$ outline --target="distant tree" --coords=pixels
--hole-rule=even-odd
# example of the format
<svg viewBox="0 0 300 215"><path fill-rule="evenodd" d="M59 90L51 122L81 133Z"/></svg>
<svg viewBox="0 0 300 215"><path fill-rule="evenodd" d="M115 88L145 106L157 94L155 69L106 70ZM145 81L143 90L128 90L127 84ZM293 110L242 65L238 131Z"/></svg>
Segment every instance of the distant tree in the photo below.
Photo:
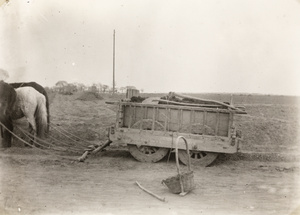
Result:
<svg viewBox="0 0 300 215"><path fill-rule="evenodd" d="M109 87L108 85L102 85L102 90L104 93L108 91Z"/></svg>
<svg viewBox="0 0 300 215"><path fill-rule="evenodd" d="M103 91L103 86L100 82L98 83L93 83L91 87L92 87L94 92L98 92L98 93Z"/></svg>
<svg viewBox="0 0 300 215"><path fill-rule="evenodd" d="M86 88L86 86L84 84L76 82L73 82L75 83L71 83L75 86L76 90L76 91L80 91L80 92L85 90Z"/></svg>
<svg viewBox="0 0 300 215"><path fill-rule="evenodd" d="M100 82L98 83L93 84L95 85L98 91L98 92L102 92L102 88L103 86Z"/></svg>
<svg viewBox="0 0 300 215"><path fill-rule="evenodd" d="M77 87L76 84L69 84L68 82L64 81L58 81L55 85L56 88L58 89L59 93L66 95L70 95L77 91Z"/></svg>
<svg viewBox="0 0 300 215"><path fill-rule="evenodd" d="M97 85L93 84L94 85L90 86L89 91L96 93L99 92L97 88Z"/></svg>
<svg viewBox="0 0 300 215"><path fill-rule="evenodd" d="M119 89L121 93L124 93L125 92L127 88L125 87L120 87Z"/></svg>
<svg viewBox="0 0 300 215"><path fill-rule="evenodd" d="M57 91L62 93L64 91L64 87L65 87L69 84L65 81L58 81L55 85L55 87Z"/></svg>
<svg viewBox="0 0 300 215"><path fill-rule="evenodd" d="M77 89L75 85L73 84L68 84L68 85L63 87L63 92L61 92L65 95L72 95L75 91L76 93L76 89Z"/></svg>
<svg viewBox="0 0 300 215"><path fill-rule="evenodd" d="M66 86L69 84L65 81L59 81L54 85L57 87L61 88Z"/></svg>
<svg viewBox="0 0 300 215"><path fill-rule="evenodd" d="M43 89L45 89L47 93L53 92L53 89L47 86Z"/></svg>
<svg viewBox="0 0 300 215"><path fill-rule="evenodd" d="M110 87L108 90L109 93L113 93L113 87ZM115 87L114 92L114 93L118 93L119 88Z"/></svg>

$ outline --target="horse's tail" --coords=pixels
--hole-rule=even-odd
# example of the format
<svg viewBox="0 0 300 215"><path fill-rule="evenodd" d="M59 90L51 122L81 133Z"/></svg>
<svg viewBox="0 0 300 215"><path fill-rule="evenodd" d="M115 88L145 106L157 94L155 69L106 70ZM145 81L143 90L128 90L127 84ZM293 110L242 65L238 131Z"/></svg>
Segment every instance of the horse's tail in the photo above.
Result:
<svg viewBox="0 0 300 215"><path fill-rule="evenodd" d="M48 122L47 118L48 114L47 113L46 100L44 96L40 97L39 96L38 104L35 113L35 117L37 129L37 136L40 138L45 138L45 136L47 132L48 125L47 121Z"/></svg>

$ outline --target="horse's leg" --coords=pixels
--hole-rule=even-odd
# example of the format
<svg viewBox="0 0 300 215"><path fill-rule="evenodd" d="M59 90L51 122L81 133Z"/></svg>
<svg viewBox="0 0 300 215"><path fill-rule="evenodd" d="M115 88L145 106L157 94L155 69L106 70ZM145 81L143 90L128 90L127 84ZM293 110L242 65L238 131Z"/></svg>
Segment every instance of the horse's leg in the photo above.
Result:
<svg viewBox="0 0 300 215"><path fill-rule="evenodd" d="M31 141L35 146L34 142L36 141L36 136L37 132L36 123L34 117L35 116L26 116L27 119L29 123L29 128L30 132L33 136L32 140Z"/></svg>
<svg viewBox="0 0 300 215"><path fill-rule="evenodd" d="M2 131L3 133L2 146L6 148L9 147L11 147L12 135L10 132L11 131L11 132L13 132L13 126L12 121L11 119L7 119L4 123L3 121L4 126L8 128L1 128L3 129ZM10 131L9 132L7 129L9 129L10 130Z"/></svg>
<svg viewBox="0 0 300 215"><path fill-rule="evenodd" d="M2 139L4 134L3 133L3 129L1 125L0 126L1 137Z"/></svg>
<svg viewBox="0 0 300 215"><path fill-rule="evenodd" d="M27 137L29 143L33 145L34 143L34 131L31 124L28 122L28 130L30 135ZM25 147L29 147L31 145L25 144L24 143Z"/></svg>
<svg viewBox="0 0 300 215"><path fill-rule="evenodd" d="M34 134L34 130L31 124L29 123L28 129L30 134Z"/></svg>

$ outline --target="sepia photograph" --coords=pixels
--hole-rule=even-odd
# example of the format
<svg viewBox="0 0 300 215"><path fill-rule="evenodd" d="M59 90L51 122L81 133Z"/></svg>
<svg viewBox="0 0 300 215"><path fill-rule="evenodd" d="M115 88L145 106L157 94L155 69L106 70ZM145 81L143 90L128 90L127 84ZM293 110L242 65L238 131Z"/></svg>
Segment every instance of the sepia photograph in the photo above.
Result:
<svg viewBox="0 0 300 215"><path fill-rule="evenodd" d="M0 0L0 215L153 215L203 214L208 215L300 215L300 0L85 0Z"/></svg>

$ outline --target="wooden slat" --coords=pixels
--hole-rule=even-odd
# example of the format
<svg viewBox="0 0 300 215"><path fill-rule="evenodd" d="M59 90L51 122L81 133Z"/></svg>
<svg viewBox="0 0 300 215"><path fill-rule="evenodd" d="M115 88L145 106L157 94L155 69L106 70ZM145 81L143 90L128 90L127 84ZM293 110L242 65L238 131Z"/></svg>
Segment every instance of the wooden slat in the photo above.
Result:
<svg viewBox="0 0 300 215"><path fill-rule="evenodd" d="M152 120L152 131L156 130L155 129L155 119L156 109L157 108L153 107L153 111Z"/></svg>
<svg viewBox="0 0 300 215"><path fill-rule="evenodd" d="M182 122L182 109L179 108L178 111L178 127L177 131L180 131L181 130Z"/></svg>
<svg viewBox="0 0 300 215"><path fill-rule="evenodd" d="M232 110L216 108L212 108L196 107L182 106L180 107L184 110L197 110L201 111L216 112L230 113L230 112L242 114L246 114L246 112L245 111L237 110ZM173 105L155 104L145 104L141 103L123 102L119 102L123 105L125 105L132 104L138 107L143 107L145 106L152 107L156 106L154 107L170 108L177 109L178 107L178 105Z"/></svg>
<svg viewBox="0 0 300 215"><path fill-rule="evenodd" d="M216 119L215 135L215 136L218 135L219 128L220 118L220 114L221 113L217 112Z"/></svg>
<svg viewBox="0 0 300 215"><path fill-rule="evenodd" d="M140 123L140 130L142 130L143 126L143 117L144 119L143 115L144 113L145 115L145 111L143 111L144 107L142 105L141 110L143 114L141 116Z"/></svg>
<svg viewBox="0 0 300 215"><path fill-rule="evenodd" d="M152 101L165 102L167 104L178 105L185 106L200 107L204 107L219 108L224 107L221 105L206 104L202 104L188 103L178 102L167 100L160 99L156 99Z"/></svg>
<svg viewBox="0 0 300 215"><path fill-rule="evenodd" d="M193 110L191 110L190 115L190 133L192 133L193 123L194 125L195 119L195 111Z"/></svg>
<svg viewBox="0 0 300 215"><path fill-rule="evenodd" d="M131 114L132 110L132 106L130 104L129 107L129 111L130 109L129 116L130 114L129 118L128 127L130 130L132 122L132 117L134 116L132 112Z"/></svg>
<svg viewBox="0 0 300 215"><path fill-rule="evenodd" d="M229 114L228 127L228 137L231 137L231 131L233 124L233 114L231 113Z"/></svg>
<svg viewBox="0 0 300 215"><path fill-rule="evenodd" d="M203 134L206 134L206 125L207 115L207 111L204 111L203 114Z"/></svg>
<svg viewBox="0 0 300 215"><path fill-rule="evenodd" d="M133 123L136 123L136 106L134 106L133 109L133 115L134 119L133 117Z"/></svg>
<svg viewBox="0 0 300 215"><path fill-rule="evenodd" d="M139 129L123 129L122 128L123 132L116 132L115 138L111 141L118 141L118 139L121 139L123 143L131 144L146 145L150 146L172 148L172 140L178 136L183 136L187 139L190 148L196 148L200 151L205 151L225 153L233 153L237 152L237 143L235 146L231 146L231 138L205 135L193 135L185 133L154 131L154 132L146 130L139 131ZM178 149L185 149L185 146L181 144Z"/></svg>
<svg viewBox="0 0 300 215"><path fill-rule="evenodd" d="M168 114L167 116L168 111L166 107L165 110L165 115L164 128L165 133L167 130L168 118Z"/></svg>
<svg viewBox="0 0 300 215"><path fill-rule="evenodd" d="M123 105L119 104L119 107L117 112L116 121L116 127L119 128L120 126L120 114L121 110L123 107Z"/></svg>
<svg viewBox="0 0 300 215"><path fill-rule="evenodd" d="M167 127L168 125L167 131L170 131L170 127L171 117L171 108L168 108L168 122Z"/></svg>

